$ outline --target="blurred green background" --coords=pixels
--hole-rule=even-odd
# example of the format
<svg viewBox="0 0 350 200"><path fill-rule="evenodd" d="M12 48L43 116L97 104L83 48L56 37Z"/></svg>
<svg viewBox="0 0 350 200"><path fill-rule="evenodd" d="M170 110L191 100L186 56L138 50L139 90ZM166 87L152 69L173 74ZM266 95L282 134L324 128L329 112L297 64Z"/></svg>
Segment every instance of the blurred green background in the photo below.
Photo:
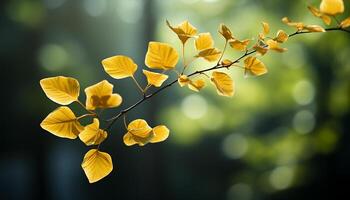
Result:
<svg viewBox="0 0 350 200"><path fill-rule="evenodd" d="M216 47L222 48L224 42L217 32L219 23L226 23L239 39L256 38L261 29L261 21L269 22L274 32L281 28L292 34L294 30L282 24L281 17L288 16L293 20L322 25L322 21L312 16L306 8L309 3L318 6L319 0L301 1L249 0L81 0L77 1L61 0L15 0L1 2L0 36L3 97L0 166L0 187L1 199L194 199L256 200L265 199L338 199L343 194L347 194L350 183L349 107L350 103L350 35L342 32L304 35L293 37L283 46L289 49L285 54L270 53L261 59L269 68L269 74L256 78L244 78L241 70L230 70L237 86L235 98L218 97L214 88L210 85L198 94L176 85L139 107L128 115L128 119L145 118L152 125L165 124L171 129L171 135L165 142L153 145L126 147L121 140L125 131L120 121L114 126L107 141L103 144L103 150L110 153L114 162L114 170L108 177L95 184L89 184L80 166L83 156L88 150L80 140L70 140L58 138L46 132L39 127L41 120L58 106L46 98L39 85L39 80L44 77L62 75L78 78L83 89L104 79L116 84L114 90L124 97L124 106L132 105L140 96L131 80L113 80L103 71L100 60L118 54L129 55L143 68L148 41L155 40L170 43L180 51L180 44L176 36L165 25L166 19L175 24L187 19L202 32L210 32L214 37ZM225 57L233 59L241 55L230 49ZM200 61L195 63L196 69L210 66L211 64ZM347 10L341 18L349 17L350 1L345 1ZM136 77L145 82L140 69ZM72 105L77 112L83 111L76 105ZM107 116L119 111L113 109ZM189 54L193 47L188 46Z"/></svg>

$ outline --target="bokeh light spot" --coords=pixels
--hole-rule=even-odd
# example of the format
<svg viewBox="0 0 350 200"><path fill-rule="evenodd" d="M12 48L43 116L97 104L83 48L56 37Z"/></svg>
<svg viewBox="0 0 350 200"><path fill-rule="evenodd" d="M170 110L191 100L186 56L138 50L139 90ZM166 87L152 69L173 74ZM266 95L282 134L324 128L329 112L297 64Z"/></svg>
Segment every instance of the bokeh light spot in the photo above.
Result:
<svg viewBox="0 0 350 200"><path fill-rule="evenodd" d="M245 155L248 149L248 142L246 138L246 137L241 134L231 134L225 138L223 142L222 147L224 154L228 157L232 159L236 159L240 158Z"/></svg>
<svg viewBox="0 0 350 200"><path fill-rule="evenodd" d="M93 17L97 17L102 15L105 11L107 6L107 4L106 0L84 0L84 5L83 3L84 8L87 13L88 14Z"/></svg>
<svg viewBox="0 0 350 200"><path fill-rule="evenodd" d="M304 80L300 80L302 81L297 82L294 87L293 90L293 96L296 102L301 105L306 105L310 103L314 100L315 92L315 91L314 87L310 81Z"/></svg>
<svg viewBox="0 0 350 200"><path fill-rule="evenodd" d="M271 185L274 189L281 190L288 188L292 184L294 176L294 170L290 167L285 166L281 166L276 168L271 172L269 177L269 181Z"/></svg>
<svg viewBox="0 0 350 200"><path fill-rule="evenodd" d="M61 46L54 44L47 44L43 46L42 46L39 51L38 60L41 66L45 69L49 71L57 71L61 70L66 66L68 59L68 54L65 49Z"/></svg>
<svg viewBox="0 0 350 200"><path fill-rule="evenodd" d="M296 113L293 119L293 126L296 131L302 134L305 134L310 132L314 129L315 123L315 119L314 115L311 111L307 110L303 110Z"/></svg>
<svg viewBox="0 0 350 200"><path fill-rule="evenodd" d="M199 119L203 117L207 112L207 108L208 106L206 101L202 96L195 94L194 94L187 96L182 102L181 107L182 111L185 115L186 116L191 119Z"/></svg>
<svg viewBox="0 0 350 200"><path fill-rule="evenodd" d="M227 198L229 200L248 200L252 199L253 195L253 191L250 185L243 183L238 183L230 187L229 191L228 189Z"/></svg>

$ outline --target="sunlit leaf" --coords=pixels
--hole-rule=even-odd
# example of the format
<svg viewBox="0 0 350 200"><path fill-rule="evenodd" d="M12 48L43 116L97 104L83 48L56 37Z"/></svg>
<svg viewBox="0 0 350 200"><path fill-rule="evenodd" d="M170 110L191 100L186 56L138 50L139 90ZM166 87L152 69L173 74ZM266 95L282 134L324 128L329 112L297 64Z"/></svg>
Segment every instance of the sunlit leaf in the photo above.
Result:
<svg viewBox="0 0 350 200"><path fill-rule="evenodd" d="M340 23L340 27L343 28L345 28L350 27L350 17L347 18Z"/></svg>
<svg viewBox="0 0 350 200"><path fill-rule="evenodd" d="M322 27L318 25L308 25L304 27L304 29L309 31L310 32L326 32L326 30Z"/></svg>
<svg viewBox="0 0 350 200"><path fill-rule="evenodd" d="M321 11L314 7L310 5L309 4L308 8L311 13L315 16L322 19L323 20L325 24L330 25L332 21L330 16L327 15L321 12Z"/></svg>
<svg viewBox="0 0 350 200"><path fill-rule="evenodd" d="M77 101L79 95L80 89L79 82L75 79L70 77L58 76L57 77L53 77L42 79L40 82L40 84L47 97L53 101L59 104L63 105L67 105L75 101Z"/></svg>
<svg viewBox="0 0 350 200"><path fill-rule="evenodd" d="M272 39L268 40L267 39L266 44L267 44L269 49L272 50L276 51L280 53L287 51L287 49L285 48L280 47L278 42L274 40L270 40Z"/></svg>
<svg viewBox="0 0 350 200"><path fill-rule="evenodd" d="M213 62L218 60L221 54L221 51L219 49L215 48L211 48L207 49L200 51L196 57L201 57L210 62Z"/></svg>
<svg viewBox="0 0 350 200"><path fill-rule="evenodd" d="M247 39L242 41L236 39L233 39L229 40L229 43L231 47L239 51L246 51L248 45L250 41L251 40Z"/></svg>
<svg viewBox="0 0 350 200"><path fill-rule="evenodd" d="M112 77L116 79L120 79L133 76L133 75L137 69L137 66L132 59L126 56L120 55L116 55L118 56L115 56L102 60L102 64L104 68L105 71Z"/></svg>
<svg viewBox="0 0 350 200"><path fill-rule="evenodd" d="M224 96L230 97L234 95L234 83L230 76L225 73L221 72L214 72L213 71L211 80L214 85L216 86L217 92L219 95Z"/></svg>
<svg viewBox="0 0 350 200"><path fill-rule="evenodd" d="M233 39L233 36L231 31L226 25L222 24L220 24L218 32L227 40Z"/></svg>
<svg viewBox="0 0 350 200"><path fill-rule="evenodd" d="M285 17L283 19L282 17L282 22L288 25L289 26L294 27L299 31L303 30L304 28L304 23L300 22L292 22L289 18Z"/></svg>
<svg viewBox="0 0 350 200"><path fill-rule="evenodd" d="M267 73L267 69L265 65L259 60L256 57L250 56L244 60L245 68L245 73L249 73L255 76L259 76L264 74Z"/></svg>
<svg viewBox="0 0 350 200"><path fill-rule="evenodd" d="M320 5L320 11L325 14L331 15L335 15L340 14L344 12L344 4L343 0L322 0L321 4Z"/></svg>
<svg viewBox="0 0 350 200"><path fill-rule="evenodd" d="M186 85L191 82L189 78L185 75L181 75L178 79L178 82L181 87L185 86Z"/></svg>
<svg viewBox="0 0 350 200"><path fill-rule="evenodd" d="M63 106L61 106L52 112L41 122L40 126L47 131L59 137L73 139L75 139L81 131L83 131L84 127L79 123L76 117L69 107Z"/></svg>
<svg viewBox="0 0 350 200"><path fill-rule="evenodd" d="M148 50L145 59L145 63L149 68L156 69L160 69L167 70L172 69L176 66L179 57L177 52L174 48L169 45L165 43L155 42L149 42Z"/></svg>
<svg viewBox="0 0 350 200"><path fill-rule="evenodd" d="M118 93L112 94L113 90L113 85L108 82L107 80L104 80L100 82L85 89L86 97L87 95L86 102L86 108L89 110L94 110L97 108L111 108L119 106L122 102L122 98Z"/></svg>
<svg viewBox="0 0 350 200"><path fill-rule="evenodd" d="M86 126L85 127L84 129L79 135L80 140L89 146L90 145L97 145L104 141L107 137L107 132L99 128L99 121L97 118L93 118L93 123Z"/></svg>
<svg viewBox="0 0 350 200"><path fill-rule="evenodd" d="M232 61L228 59L225 59L221 61L221 65L224 66L228 66L232 65L233 62Z"/></svg>
<svg viewBox="0 0 350 200"><path fill-rule="evenodd" d="M214 44L214 42L210 34L211 33L203 33L199 34L195 41L195 45L197 50L200 51L205 49L212 48Z"/></svg>
<svg viewBox="0 0 350 200"><path fill-rule="evenodd" d="M129 123L129 124L127 128L128 132L124 135L123 140L126 145L129 146L136 144L140 145L138 146L143 146L147 144L152 139L153 135L152 128L148 125L146 121L142 119L137 119Z"/></svg>
<svg viewBox="0 0 350 200"><path fill-rule="evenodd" d="M253 49L257 51L257 53L259 53L261 55L265 55L268 51L269 50L268 46L264 41L260 40L258 43L253 46Z"/></svg>
<svg viewBox="0 0 350 200"><path fill-rule="evenodd" d="M287 41L289 37L287 33L282 30L279 30L277 33L275 38L273 39L276 41L280 43L283 43Z"/></svg>
<svg viewBox="0 0 350 200"><path fill-rule="evenodd" d="M167 139L169 135L169 130L166 126L162 125L160 125L153 128L153 136L151 140L150 139L150 143L156 143L161 142Z"/></svg>
<svg viewBox="0 0 350 200"><path fill-rule="evenodd" d="M93 183L98 181L107 176L113 169L113 165L111 156L108 153L102 152L96 149L90 149L85 155L83 161L81 165L90 183Z"/></svg>
<svg viewBox="0 0 350 200"><path fill-rule="evenodd" d="M146 76L148 84L151 85L155 86L156 87L160 87L163 83L165 81L168 79L168 75L163 74L149 71L147 70L143 70L143 74Z"/></svg>
<svg viewBox="0 0 350 200"><path fill-rule="evenodd" d="M265 35L269 34L270 30L270 27L268 23L264 22L262 22L263 30L264 35Z"/></svg>
<svg viewBox="0 0 350 200"><path fill-rule="evenodd" d="M171 26L169 22L167 20L166 22L167 24L170 29L177 34L177 35L184 45L188 39L192 37L197 33L197 29L191 24L187 21L185 21L181 23L176 26Z"/></svg>
<svg viewBox="0 0 350 200"><path fill-rule="evenodd" d="M190 83L188 85L189 89L193 90L194 91L198 92L205 87L205 81L202 79L196 79L198 80L190 81Z"/></svg>

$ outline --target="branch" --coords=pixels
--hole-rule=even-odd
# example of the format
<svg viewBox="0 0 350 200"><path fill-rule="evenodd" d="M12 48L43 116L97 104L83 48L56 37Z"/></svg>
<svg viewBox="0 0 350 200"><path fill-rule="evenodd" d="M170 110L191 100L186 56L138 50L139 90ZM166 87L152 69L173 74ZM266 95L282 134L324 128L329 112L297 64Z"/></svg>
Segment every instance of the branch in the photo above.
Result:
<svg viewBox="0 0 350 200"><path fill-rule="evenodd" d="M167 88L178 82L178 79L176 79L171 82L166 85L165 85L154 92L145 96L129 107L120 111L118 114L108 120L109 124L107 126L105 130L109 130L116 121L121 117L138 106ZM252 51L247 51L241 56L235 60L229 65L222 65L218 62L215 66L205 69L196 71L188 75L188 77L191 77L206 72L223 68L227 68L228 69L233 65L240 62L242 59L252 54L256 53L256 50L250 50ZM342 28L340 27L336 27L332 28L328 28L324 30L327 32L334 31L343 31L350 34L350 31ZM289 37L293 37L293 36L302 34L311 33L315 33L313 32L301 31L297 31L289 35Z"/></svg>

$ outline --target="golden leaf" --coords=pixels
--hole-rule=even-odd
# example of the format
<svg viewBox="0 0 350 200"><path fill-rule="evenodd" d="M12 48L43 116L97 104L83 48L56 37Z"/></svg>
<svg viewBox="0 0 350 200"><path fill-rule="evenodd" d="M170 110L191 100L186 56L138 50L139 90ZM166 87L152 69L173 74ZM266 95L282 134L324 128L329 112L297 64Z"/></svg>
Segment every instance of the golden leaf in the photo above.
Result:
<svg viewBox="0 0 350 200"><path fill-rule="evenodd" d="M86 144L87 145L97 145L104 141L107 137L107 132L99 128L99 121L97 118L93 118L93 123L86 126L85 127L84 129L79 135L80 140Z"/></svg>
<svg viewBox="0 0 350 200"><path fill-rule="evenodd" d="M233 36L231 31L226 25L222 24L220 24L218 32L227 40L233 39Z"/></svg>
<svg viewBox="0 0 350 200"><path fill-rule="evenodd" d="M251 74L255 76L259 76L264 74L267 73L267 69L265 65L259 60L255 57L249 56L244 60L245 68L245 73L249 72Z"/></svg>
<svg viewBox="0 0 350 200"><path fill-rule="evenodd" d="M263 30L264 35L265 35L269 34L270 30L270 27L268 23L264 22L262 22Z"/></svg>
<svg viewBox="0 0 350 200"><path fill-rule="evenodd" d="M149 137L150 133L152 130L152 129L145 120L141 119L137 119L129 123L129 124L127 128L129 133L131 133L133 135L140 137L145 138Z"/></svg>
<svg viewBox="0 0 350 200"><path fill-rule="evenodd" d="M344 4L343 0L322 0L321 4L320 5L320 11L325 14L330 15L335 15L340 14L344 12Z"/></svg>
<svg viewBox="0 0 350 200"><path fill-rule="evenodd" d="M210 34L211 33L203 33L199 34L195 41L195 45L197 50L200 51L205 49L212 48L214 44L214 42Z"/></svg>
<svg viewBox="0 0 350 200"><path fill-rule="evenodd" d="M113 90L113 85L108 82L107 80L104 80L100 82L85 89L86 97L87 95L86 102L86 108L89 110L94 110L97 108L111 108L119 106L122 102L122 98L118 93L112 94Z"/></svg>
<svg viewBox="0 0 350 200"><path fill-rule="evenodd" d="M190 83L191 82L189 78L185 75L181 75L178 79L178 82L181 87L182 87Z"/></svg>
<svg viewBox="0 0 350 200"><path fill-rule="evenodd" d="M166 126L162 125L160 125L155 127L154 127L152 131L153 131L153 136L151 140L150 139L150 143L156 143L161 142L167 139L169 135L169 130Z"/></svg>
<svg viewBox="0 0 350 200"><path fill-rule="evenodd" d="M148 50L145 59L145 65L152 69L160 69L167 70L172 69L176 66L179 57L177 52L174 48L169 45L165 43L155 42L149 42Z"/></svg>
<svg viewBox="0 0 350 200"><path fill-rule="evenodd" d="M267 44L269 49L272 50L276 51L280 53L287 51L287 50L288 49L279 47L279 45L277 41L273 40L269 39L271 40L267 40L266 43Z"/></svg>
<svg viewBox="0 0 350 200"><path fill-rule="evenodd" d="M40 82L40 84L47 97L53 101L59 104L63 105L67 105L73 102L78 100L78 98L80 90L79 82L75 79L70 77L58 76L57 77L53 77L42 79Z"/></svg>
<svg viewBox="0 0 350 200"><path fill-rule="evenodd" d="M257 53L258 53L263 56L264 55L268 52L269 49L267 44L265 44L265 42L261 40L259 42L253 46L253 49L257 51Z"/></svg>
<svg viewBox="0 0 350 200"><path fill-rule="evenodd" d="M40 126L45 130L59 137L73 139L75 139L81 131L83 131L84 127L79 123L76 117L69 107L63 106L61 106L52 112L41 122Z"/></svg>
<svg viewBox="0 0 350 200"><path fill-rule="evenodd" d="M308 7L309 10L314 16L322 19L326 25L330 25L332 21L330 16L327 15L322 13L321 11L314 7L310 5Z"/></svg>
<svg viewBox="0 0 350 200"><path fill-rule="evenodd" d="M340 27L343 28L345 28L350 27L350 17L347 18L340 23Z"/></svg>
<svg viewBox="0 0 350 200"><path fill-rule="evenodd" d="M282 17L282 22L288 25L289 26L295 27L298 31L300 31L304 29L304 23L300 22L294 22L290 21L290 19L286 17L284 17L283 19Z"/></svg>
<svg viewBox="0 0 350 200"><path fill-rule="evenodd" d="M236 39L233 39L229 40L229 43L231 47L239 51L246 51L248 45L250 41L251 40L247 39L242 41Z"/></svg>
<svg viewBox="0 0 350 200"><path fill-rule="evenodd" d="M111 156L108 153L102 152L96 149L90 149L85 155L83 161L81 165L89 181L89 183L93 183L98 181L107 176L113 169L113 165Z"/></svg>
<svg viewBox="0 0 350 200"><path fill-rule="evenodd" d="M224 96L230 97L234 95L234 83L230 76L225 73L221 72L214 72L213 71L211 80L214 85L216 86L217 92L219 95Z"/></svg>
<svg viewBox="0 0 350 200"><path fill-rule="evenodd" d="M194 90L192 91L198 92L205 87L205 81L202 79L196 79L198 80L190 81L190 83L188 85L189 89Z"/></svg>
<svg viewBox="0 0 350 200"><path fill-rule="evenodd" d="M221 65L224 66L228 66L232 65L233 62L232 61L228 59L225 59L221 61Z"/></svg>
<svg viewBox="0 0 350 200"><path fill-rule="evenodd" d="M173 26L170 25L169 21L166 21L167 24L170 29L177 34L177 35L184 45L188 39L192 37L197 33L197 29L186 20L178 25L173 27Z"/></svg>
<svg viewBox="0 0 350 200"><path fill-rule="evenodd" d="M310 32L326 32L324 28L318 25L308 25L304 27L304 29L309 31Z"/></svg>
<svg viewBox="0 0 350 200"><path fill-rule="evenodd" d="M168 79L168 75L163 74L149 71L147 70L143 70L143 74L146 76L148 84L151 85L155 86L156 87L160 87L163 83L165 81Z"/></svg>
<svg viewBox="0 0 350 200"><path fill-rule="evenodd" d="M128 77L132 77L137 69L137 66L132 59L126 56L120 55L116 55L118 56L115 56L102 60L102 64L104 68L105 71L112 77L116 79L120 79Z"/></svg>
<svg viewBox="0 0 350 200"><path fill-rule="evenodd" d="M273 39L276 41L280 43L283 43L287 41L289 37L287 33L282 30L279 30L277 33L275 38Z"/></svg>
<svg viewBox="0 0 350 200"><path fill-rule="evenodd" d="M196 57L201 57L210 62L214 62L214 61L218 60L221 54L221 51L219 49L215 48L210 48L208 49L207 49L200 51Z"/></svg>

